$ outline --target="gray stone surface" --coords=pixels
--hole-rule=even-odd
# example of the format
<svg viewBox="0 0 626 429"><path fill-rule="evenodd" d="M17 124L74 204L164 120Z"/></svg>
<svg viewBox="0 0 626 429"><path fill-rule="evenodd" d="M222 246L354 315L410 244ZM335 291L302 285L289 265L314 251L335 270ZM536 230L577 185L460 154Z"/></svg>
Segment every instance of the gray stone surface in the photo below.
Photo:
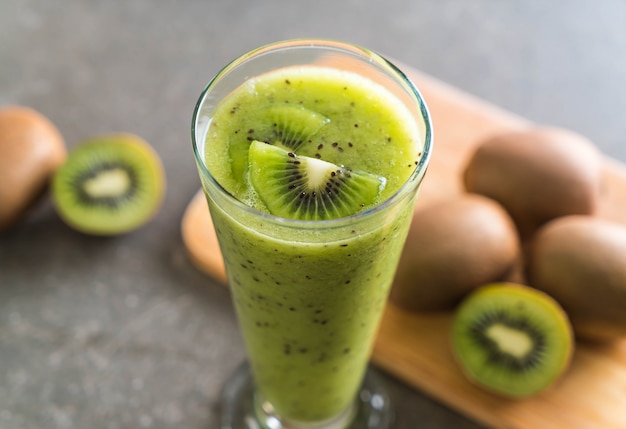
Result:
<svg viewBox="0 0 626 429"><path fill-rule="evenodd" d="M58 219L47 199L19 226L0 238L0 429L218 428L219 410L217 404L221 386L244 356L227 291L194 269L185 256L179 230L181 215L199 185L190 145L190 118L197 96L212 74L234 57L261 44L286 38L310 36L342 39L370 47L501 106L539 122L567 127L589 136L609 155L626 161L624 113L626 109L626 3L619 0L590 1L428 1L318 0L313 2L263 1L138 0L118 1L74 0L1 0L0 5L0 104L24 104L38 109L56 122L71 148L84 137L103 132L128 130L151 141L164 161L168 178L166 203L153 222L132 234L114 238L87 237L71 230ZM472 429L480 427L400 381L387 377L398 412L397 429L440 428Z"/></svg>

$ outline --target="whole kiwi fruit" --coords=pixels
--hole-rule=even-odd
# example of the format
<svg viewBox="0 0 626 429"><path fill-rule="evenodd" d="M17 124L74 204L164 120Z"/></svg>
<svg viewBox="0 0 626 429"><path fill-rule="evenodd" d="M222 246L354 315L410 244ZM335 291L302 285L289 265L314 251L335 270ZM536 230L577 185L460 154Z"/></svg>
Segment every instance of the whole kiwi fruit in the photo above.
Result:
<svg viewBox="0 0 626 429"><path fill-rule="evenodd" d="M415 211L410 230L391 291L391 300L399 306L411 311L435 311L450 310L468 293L481 285L506 278L515 266L519 252L519 242L513 221L499 203L484 196L473 194L462 195L419 208Z"/></svg>
<svg viewBox="0 0 626 429"><path fill-rule="evenodd" d="M626 334L626 226L596 217L588 216L570 216L553 220L538 231L531 245L528 263L528 280L531 285L550 294L561 304L570 317L576 335L581 338L600 341L608 341L624 338Z"/></svg>
<svg viewBox="0 0 626 429"><path fill-rule="evenodd" d="M34 109L22 106L5 106L0 109L0 232L5 230L17 223L29 208L36 202L46 189L53 174L66 158L66 149L64 139L55 125L45 116Z"/></svg>
<svg viewBox="0 0 626 429"><path fill-rule="evenodd" d="M526 130L500 133L492 136L481 142L471 157L463 172L463 181L467 190L487 196L500 202L512 216L523 238L530 237L536 229L549 220L562 216L578 214L586 215L595 213L598 206L601 188L601 156L595 145L586 138L574 132L555 127L534 127Z"/></svg>

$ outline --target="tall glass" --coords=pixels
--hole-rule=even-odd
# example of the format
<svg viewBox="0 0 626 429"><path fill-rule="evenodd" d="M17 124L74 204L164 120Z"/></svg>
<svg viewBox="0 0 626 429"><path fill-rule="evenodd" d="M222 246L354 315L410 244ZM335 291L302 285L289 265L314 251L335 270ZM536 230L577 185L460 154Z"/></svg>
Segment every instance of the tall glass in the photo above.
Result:
<svg viewBox="0 0 626 429"><path fill-rule="evenodd" d="M373 52L350 44L326 40L291 40L268 45L239 57L219 72L202 92L193 114L192 137L196 160L227 271L233 300L249 358L223 390L222 429L290 428L296 429L387 428L390 423L390 408L384 388L368 370L370 352L408 230L418 189L426 170L431 150L432 131L428 110L418 90L397 67ZM400 101L410 113L405 120L414 121L420 153L407 181L388 199L371 209L346 217L330 220L308 221L281 218L253 209L237 199L217 181L207 165L207 158L220 155L211 152L207 131L217 105L250 78L282 68L301 65L318 65L357 73L384 87Z"/></svg>

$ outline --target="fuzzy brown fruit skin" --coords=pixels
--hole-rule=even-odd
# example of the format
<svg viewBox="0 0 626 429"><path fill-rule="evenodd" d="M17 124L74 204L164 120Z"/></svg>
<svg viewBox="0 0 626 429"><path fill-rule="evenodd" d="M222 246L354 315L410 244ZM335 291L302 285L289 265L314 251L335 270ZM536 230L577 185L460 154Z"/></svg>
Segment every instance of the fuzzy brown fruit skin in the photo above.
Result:
<svg viewBox="0 0 626 429"><path fill-rule="evenodd" d="M410 311L421 312L450 310L471 291L484 284L502 280L513 268L519 253L519 242L513 222L505 211L497 202L477 194L464 194L449 200L443 201L416 210L390 295L393 302Z"/></svg>
<svg viewBox="0 0 626 429"><path fill-rule="evenodd" d="M29 207L38 199L46 188L53 173L62 164L66 157L66 149L63 137L53 123L35 110L20 106L8 106L0 108L0 233L15 224Z"/></svg>
<svg viewBox="0 0 626 429"><path fill-rule="evenodd" d="M464 169L463 180L467 191L481 194L494 199L502 204L512 216L522 237L526 238L532 235L536 229L548 221L561 216L581 214L588 215L596 212L600 198L601 182L601 157L599 151L589 140L578 134L560 128L538 127L527 130L497 134L481 143Z"/></svg>
<svg viewBox="0 0 626 429"><path fill-rule="evenodd" d="M626 337L626 226L590 216L569 216L552 221L538 231L532 243L527 273L530 284L554 297L563 307L570 317L576 335L581 338L598 341L611 341Z"/></svg>

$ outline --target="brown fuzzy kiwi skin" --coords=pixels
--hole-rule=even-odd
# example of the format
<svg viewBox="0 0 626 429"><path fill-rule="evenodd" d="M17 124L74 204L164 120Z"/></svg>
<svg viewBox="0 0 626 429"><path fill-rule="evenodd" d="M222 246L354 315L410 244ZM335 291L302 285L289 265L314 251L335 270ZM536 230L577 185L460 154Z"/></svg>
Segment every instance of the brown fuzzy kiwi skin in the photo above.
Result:
<svg viewBox="0 0 626 429"><path fill-rule="evenodd" d="M457 197L435 203L416 210L389 298L398 306L412 312L433 312L451 310L470 292L483 284L505 279L513 268L519 255L519 242L513 221L498 203L488 198L474 194L463 194Z"/></svg>
<svg viewBox="0 0 626 429"><path fill-rule="evenodd" d="M601 160L600 152L593 143L584 137L571 131L555 127L533 127L526 130L502 133L493 136L480 143L463 170L463 181L467 191L481 194L499 201L512 216L523 239L530 237L543 224L558 217L578 214L587 215L594 214L597 210L602 187Z"/></svg>
<svg viewBox="0 0 626 429"><path fill-rule="evenodd" d="M53 174L66 158L67 153L64 140L61 134L54 124L40 113L30 108L22 106L4 106L0 110L0 232L7 230L18 222L29 208L37 201L47 188Z"/></svg>
<svg viewBox="0 0 626 429"><path fill-rule="evenodd" d="M598 342L609 342L626 338L626 226L592 216L567 216L552 221L539 230L531 243L527 271L529 283L554 297L563 307L570 317L576 336L580 339L590 340Z"/></svg>

